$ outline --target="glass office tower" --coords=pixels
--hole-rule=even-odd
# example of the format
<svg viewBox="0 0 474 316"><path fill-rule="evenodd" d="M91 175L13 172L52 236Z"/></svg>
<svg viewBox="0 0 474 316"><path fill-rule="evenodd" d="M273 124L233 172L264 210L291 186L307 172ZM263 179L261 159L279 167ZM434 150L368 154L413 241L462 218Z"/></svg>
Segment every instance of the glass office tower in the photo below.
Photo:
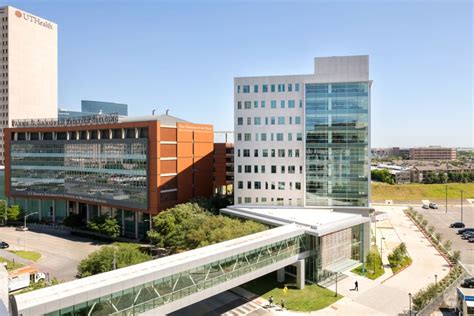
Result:
<svg viewBox="0 0 474 316"><path fill-rule="evenodd" d="M117 114L123 116L128 116L128 105L119 103L111 102L107 102L87 100L81 100L81 111L86 113L99 114L99 113L106 114ZM86 115L88 114L83 114Z"/></svg>
<svg viewBox="0 0 474 316"><path fill-rule="evenodd" d="M356 83L305 84L305 118L306 174L306 206L368 206L369 182L369 109L370 87L368 82L360 82Z"/></svg>

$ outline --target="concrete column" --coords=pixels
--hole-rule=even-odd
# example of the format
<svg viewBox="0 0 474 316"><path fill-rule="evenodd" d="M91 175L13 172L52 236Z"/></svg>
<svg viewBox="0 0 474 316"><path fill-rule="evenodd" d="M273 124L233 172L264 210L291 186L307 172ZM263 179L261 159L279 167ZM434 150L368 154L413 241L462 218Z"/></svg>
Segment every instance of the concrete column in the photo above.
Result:
<svg viewBox="0 0 474 316"><path fill-rule="evenodd" d="M89 211L89 204L86 204L86 223L89 223L90 218Z"/></svg>
<svg viewBox="0 0 474 316"><path fill-rule="evenodd" d="M304 259L301 259L296 262L297 273L296 278L296 285L298 289L304 289L305 285L305 264Z"/></svg>
<svg viewBox="0 0 474 316"><path fill-rule="evenodd" d="M56 205L55 200L52 200L52 222L55 223L56 221Z"/></svg>
<svg viewBox="0 0 474 316"><path fill-rule="evenodd" d="M135 232L135 239L138 239L138 222L139 216L138 212L134 212L134 216Z"/></svg>
<svg viewBox="0 0 474 316"><path fill-rule="evenodd" d="M122 235L125 235L125 219L124 210L121 210L121 223L122 231Z"/></svg>
<svg viewBox="0 0 474 316"><path fill-rule="evenodd" d="M282 283L285 281L285 268L280 268L282 269L277 270L277 282Z"/></svg>
<svg viewBox="0 0 474 316"><path fill-rule="evenodd" d="M43 200L39 199L38 208L38 218L41 222L42 217L42 213L41 215L42 209L42 201Z"/></svg>

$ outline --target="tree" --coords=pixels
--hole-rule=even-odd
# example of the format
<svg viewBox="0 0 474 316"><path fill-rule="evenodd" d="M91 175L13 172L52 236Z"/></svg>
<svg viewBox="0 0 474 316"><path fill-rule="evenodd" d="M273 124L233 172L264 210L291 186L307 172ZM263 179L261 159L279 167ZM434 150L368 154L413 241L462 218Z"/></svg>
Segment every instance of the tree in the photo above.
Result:
<svg viewBox="0 0 474 316"><path fill-rule="evenodd" d="M446 240L443 244L443 246L447 251L451 251L450 250L452 246L452 242L450 240Z"/></svg>
<svg viewBox="0 0 474 316"><path fill-rule="evenodd" d="M80 278L89 276L113 270L115 260L115 266L117 269L147 261L153 258L147 254L140 252L138 244L122 243L115 243L110 246L104 246L92 253L86 258L81 261L78 267L78 275Z"/></svg>
<svg viewBox="0 0 474 316"><path fill-rule="evenodd" d="M65 218L64 217L63 224L66 226L70 227L75 228L79 227L84 226L81 216L79 214L71 213Z"/></svg>
<svg viewBox="0 0 474 316"><path fill-rule="evenodd" d="M92 219L90 221L87 226L90 230L100 233L108 235L112 237L116 237L120 235L121 229L120 225L118 223L117 219L109 217L110 216L100 216Z"/></svg>
<svg viewBox="0 0 474 316"><path fill-rule="evenodd" d="M11 205L11 206L7 208L7 217L9 221L17 221L21 219L21 209L19 205Z"/></svg>
<svg viewBox="0 0 474 316"><path fill-rule="evenodd" d="M8 217L7 210L7 202L4 200L0 200L0 223L1 225L5 225L7 221Z"/></svg>
<svg viewBox="0 0 474 316"><path fill-rule="evenodd" d="M440 244L443 238L443 234L439 232L438 231L435 235L436 240L437 240Z"/></svg>
<svg viewBox="0 0 474 316"><path fill-rule="evenodd" d="M456 250L457 251L454 251L451 257L452 262L455 264L457 264L460 259L461 255L461 252Z"/></svg>
<svg viewBox="0 0 474 316"><path fill-rule="evenodd" d="M428 228L428 233L429 231L430 235L432 235L435 229L434 226L430 225Z"/></svg>
<svg viewBox="0 0 474 316"><path fill-rule="evenodd" d="M421 225L424 227L426 227L428 223L428 222L426 219L422 221Z"/></svg>
<svg viewBox="0 0 474 316"><path fill-rule="evenodd" d="M381 169L379 170L372 170L371 173L371 179L374 181L382 182L390 184L394 184L395 183L394 176L386 169Z"/></svg>

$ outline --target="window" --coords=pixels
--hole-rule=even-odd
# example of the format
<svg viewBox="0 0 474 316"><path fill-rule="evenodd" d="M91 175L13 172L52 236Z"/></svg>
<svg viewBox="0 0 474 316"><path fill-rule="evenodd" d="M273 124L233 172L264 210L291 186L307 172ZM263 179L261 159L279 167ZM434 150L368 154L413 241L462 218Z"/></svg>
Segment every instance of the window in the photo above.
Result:
<svg viewBox="0 0 474 316"><path fill-rule="evenodd" d="M247 181L247 189L251 189L251 181Z"/></svg>
<svg viewBox="0 0 474 316"><path fill-rule="evenodd" d="M248 85L244 85L243 88L243 93L249 93L250 91L250 86Z"/></svg>
<svg viewBox="0 0 474 316"><path fill-rule="evenodd" d="M241 150L239 149L237 150L238 154L238 156L239 158L241 154Z"/></svg>
<svg viewBox="0 0 474 316"><path fill-rule="evenodd" d="M254 93L258 93L258 89L259 91L258 86L258 85L254 85Z"/></svg>
<svg viewBox="0 0 474 316"><path fill-rule="evenodd" d="M262 152L262 156L264 157L268 157L268 149L263 149Z"/></svg>
<svg viewBox="0 0 474 316"><path fill-rule="evenodd" d="M244 168L244 172L247 173L251 173L251 165L245 165Z"/></svg>
<svg viewBox="0 0 474 316"><path fill-rule="evenodd" d="M301 123L301 117L300 116L296 116L295 119L295 123L296 125L300 125Z"/></svg>
<svg viewBox="0 0 474 316"><path fill-rule="evenodd" d="M261 133L261 141L266 141L267 140L267 136L266 133Z"/></svg>
<svg viewBox="0 0 474 316"><path fill-rule="evenodd" d="M295 100L288 100L288 108L295 108Z"/></svg>
<svg viewBox="0 0 474 316"><path fill-rule="evenodd" d="M292 83L288 84L288 92L292 92L292 84L290 84Z"/></svg>
<svg viewBox="0 0 474 316"><path fill-rule="evenodd" d="M278 182L278 190L285 190L285 182Z"/></svg>
<svg viewBox="0 0 474 316"><path fill-rule="evenodd" d="M265 101L261 101L261 108L265 108Z"/></svg>
<svg viewBox="0 0 474 316"><path fill-rule="evenodd" d="M285 123L285 117L281 116L279 117L278 118L278 125L284 125Z"/></svg>
<svg viewBox="0 0 474 316"><path fill-rule="evenodd" d="M261 118L259 117L254 117L254 125L261 125Z"/></svg>
<svg viewBox="0 0 474 316"><path fill-rule="evenodd" d="M281 173L284 174L285 172L285 166L281 166Z"/></svg>
<svg viewBox="0 0 474 316"><path fill-rule="evenodd" d="M275 157L275 151L276 153L275 149L271 149L271 157Z"/></svg>
<svg viewBox="0 0 474 316"><path fill-rule="evenodd" d="M297 141L302 141L302 133L297 133Z"/></svg>
<svg viewBox="0 0 474 316"><path fill-rule="evenodd" d="M251 109L251 101L245 101L244 104L244 108L247 109Z"/></svg>
<svg viewBox="0 0 474 316"><path fill-rule="evenodd" d="M259 133L257 133L255 134L256 140L257 141L259 141Z"/></svg>
<svg viewBox="0 0 474 316"><path fill-rule="evenodd" d="M259 149L254 149L254 157L259 157L258 150Z"/></svg>
<svg viewBox="0 0 474 316"><path fill-rule="evenodd" d="M265 84L263 85L262 86L262 92L267 93L268 91L268 86L269 85Z"/></svg>
<svg viewBox="0 0 474 316"><path fill-rule="evenodd" d="M272 165L271 168L271 172L272 174L276 174L277 167L275 166L277 165Z"/></svg>
<svg viewBox="0 0 474 316"><path fill-rule="evenodd" d="M303 172L303 168L301 165L299 168L299 173L302 174Z"/></svg>
<svg viewBox="0 0 474 316"><path fill-rule="evenodd" d="M244 200L245 203L247 204L251 203L251 198L249 197L245 197Z"/></svg>
<svg viewBox="0 0 474 316"><path fill-rule="evenodd" d="M245 133L244 136L244 141L251 141L251 133Z"/></svg>
<svg viewBox="0 0 474 316"><path fill-rule="evenodd" d="M261 173L265 173L265 165L261 165Z"/></svg>
<svg viewBox="0 0 474 316"><path fill-rule="evenodd" d="M283 149L278 149L278 157L285 157L285 150Z"/></svg>
<svg viewBox="0 0 474 316"><path fill-rule="evenodd" d="M237 93L240 93L240 89L241 91L240 87L241 88L239 84L237 87Z"/></svg>
<svg viewBox="0 0 474 316"><path fill-rule="evenodd" d="M242 166L240 165L238 165L238 173L242 173Z"/></svg>
<svg viewBox="0 0 474 316"><path fill-rule="evenodd" d="M281 100L280 105L281 108L285 108L285 100Z"/></svg>
<svg viewBox="0 0 474 316"><path fill-rule="evenodd" d="M275 92L275 84L271 84L271 92Z"/></svg>
<svg viewBox="0 0 474 316"><path fill-rule="evenodd" d="M295 189L297 190L301 190L301 183L299 182L295 182Z"/></svg>
<svg viewBox="0 0 474 316"><path fill-rule="evenodd" d="M239 133L237 135L237 140L240 141L242 140L242 135L243 134Z"/></svg>
<svg viewBox="0 0 474 316"><path fill-rule="evenodd" d="M275 117L271 117L271 125L275 125Z"/></svg>
<svg viewBox="0 0 474 316"><path fill-rule="evenodd" d="M237 107L238 109L242 109L242 102L240 101L237 102Z"/></svg>
<svg viewBox="0 0 474 316"><path fill-rule="evenodd" d="M285 92L285 84L278 84L278 92Z"/></svg>
<svg viewBox="0 0 474 316"><path fill-rule="evenodd" d="M271 189L274 190L275 190L275 182L271 182Z"/></svg>
<svg viewBox="0 0 474 316"><path fill-rule="evenodd" d="M276 135L277 141L283 141L283 133L277 133Z"/></svg>
<svg viewBox="0 0 474 316"><path fill-rule="evenodd" d="M300 157L300 154L299 149L295 149L295 157Z"/></svg>
<svg viewBox="0 0 474 316"><path fill-rule="evenodd" d="M254 173L258 174L258 165L254 165Z"/></svg>
<svg viewBox="0 0 474 316"><path fill-rule="evenodd" d="M288 173L290 174L294 174L296 169L295 170L295 166L288 166Z"/></svg>
<svg viewBox="0 0 474 316"><path fill-rule="evenodd" d="M254 184L254 189L261 189L261 182L259 181L255 181Z"/></svg>
<svg viewBox="0 0 474 316"><path fill-rule="evenodd" d="M276 100L271 100L271 107L272 109L276 108Z"/></svg>
<svg viewBox="0 0 474 316"><path fill-rule="evenodd" d="M243 118L242 117L238 117L237 121L237 125L243 125Z"/></svg>
<svg viewBox="0 0 474 316"><path fill-rule="evenodd" d="M250 150L248 149L243 149L243 157L250 157Z"/></svg>
<svg viewBox="0 0 474 316"><path fill-rule="evenodd" d="M238 189L243 189L243 181L238 181Z"/></svg>
<svg viewBox="0 0 474 316"><path fill-rule="evenodd" d="M258 108L258 101L254 101L254 108Z"/></svg>
<svg viewBox="0 0 474 316"><path fill-rule="evenodd" d="M237 201L238 199L238 204L241 204L242 203L242 199L243 198L239 197L238 197Z"/></svg>
<svg viewBox="0 0 474 316"><path fill-rule="evenodd" d="M299 107L302 108L302 104L303 104L302 100L299 100Z"/></svg>
<svg viewBox="0 0 474 316"><path fill-rule="evenodd" d="M299 83L296 83L295 86L295 90L297 93L298 91L299 93L300 87Z"/></svg>
<svg viewBox="0 0 474 316"><path fill-rule="evenodd" d="M268 125L268 117L265 117L265 125Z"/></svg>
<svg viewBox="0 0 474 316"><path fill-rule="evenodd" d="M252 120L251 117L247 117L247 125L251 125L252 123L251 124Z"/></svg>
<svg viewBox="0 0 474 316"><path fill-rule="evenodd" d="M293 153L292 149L288 149L288 157L293 157Z"/></svg>

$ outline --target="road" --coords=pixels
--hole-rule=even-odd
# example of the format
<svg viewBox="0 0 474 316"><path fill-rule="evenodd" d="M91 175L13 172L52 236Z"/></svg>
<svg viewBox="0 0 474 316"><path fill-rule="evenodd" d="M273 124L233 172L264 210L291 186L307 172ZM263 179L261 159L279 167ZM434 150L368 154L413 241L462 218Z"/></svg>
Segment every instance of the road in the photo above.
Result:
<svg viewBox="0 0 474 316"><path fill-rule="evenodd" d="M60 231L51 232L27 231L25 232L17 231L12 227L0 227L0 237L2 241L6 241L10 246L10 250L29 250L39 252L42 256L40 260L32 265L42 272L48 272L51 278L55 277L62 281L69 281L74 279L77 272L77 267L80 261L85 258L92 252L100 248L100 244L87 239L73 236L66 232ZM7 250L0 250L0 256L6 256Z"/></svg>

